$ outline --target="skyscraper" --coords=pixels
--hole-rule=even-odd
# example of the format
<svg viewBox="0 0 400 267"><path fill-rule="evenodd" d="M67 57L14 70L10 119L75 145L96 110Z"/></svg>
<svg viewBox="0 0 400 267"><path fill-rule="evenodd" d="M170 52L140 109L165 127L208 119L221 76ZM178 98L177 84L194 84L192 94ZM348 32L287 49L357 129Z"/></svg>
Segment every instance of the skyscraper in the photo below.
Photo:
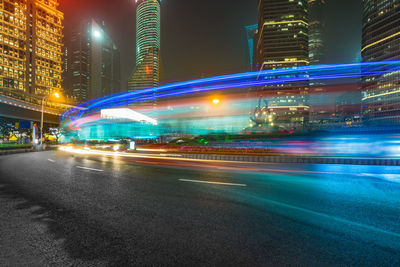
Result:
<svg viewBox="0 0 400 267"><path fill-rule="evenodd" d="M311 66L325 63L325 30L326 26L325 17L326 17L324 13L326 4L326 0L308 0L309 8L309 58ZM329 126L334 118L331 116L334 112L335 103L332 97L326 97L328 93L323 83L312 81L310 84L310 95L309 99L310 109L310 126L315 129L321 129Z"/></svg>
<svg viewBox="0 0 400 267"><path fill-rule="evenodd" d="M325 28L326 26L324 12L325 4L325 0L308 0L309 8L309 56L310 64L319 64L324 61L325 51Z"/></svg>
<svg viewBox="0 0 400 267"><path fill-rule="evenodd" d="M257 60L256 65L258 70L272 69L305 66L309 64L309 58L308 49L309 45L308 0L298 0L294 1L286 0L259 0L259 4L258 8L259 12L258 21ZM296 130L304 127L308 122L309 113L308 98L308 84L305 82L295 82L297 83L283 84L263 87L258 90L258 97L262 97L268 104L268 111L274 118L274 125L286 130Z"/></svg>
<svg viewBox="0 0 400 267"><path fill-rule="evenodd" d="M308 34L309 30L308 15L308 4L306 0L298 0L294 1L286 0L259 0L259 13L258 32L257 57L258 69L271 69L298 66L304 66L309 64L308 45L309 39Z"/></svg>
<svg viewBox="0 0 400 267"><path fill-rule="evenodd" d="M159 83L159 76L160 68L159 64L160 58L160 24L161 6L160 0L136 0L136 59L136 67L128 82L128 90L136 90L145 88L156 87Z"/></svg>
<svg viewBox="0 0 400 267"><path fill-rule="evenodd" d="M363 23L362 46L362 57L363 61L373 61L400 60L400 0L363 0ZM376 123L380 122L387 123L400 123L400 74L397 72L389 72L377 77L364 78L363 83L363 98L362 100L364 121L368 123Z"/></svg>
<svg viewBox="0 0 400 267"><path fill-rule="evenodd" d="M110 94L121 90L120 79L120 56L118 48L107 34L103 23L99 24L95 20L83 21L76 29L67 43L67 55L68 69L66 69L66 78L65 85L69 86L70 93L77 98L80 102Z"/></svg>
<svg viewBox="0 0 400 267"><path fill-rule="evenodd" d="M253 70L254 68L255 50L255 44L257 40L258 25L256 24L248 26L245 27L246 31L247 38L248 42L249 53L250 65L250 70Z"/></svg>
<svg viewBox="0 0 400 267"><path fill-rule="evenodd" d="M58 0L27 0L23 1L0 1L0 92L13 97L23 99L27 98L32 99L36 98L40 100L42 96L61 91L63 62L62 64L63 13L58 10Z"/></svg>

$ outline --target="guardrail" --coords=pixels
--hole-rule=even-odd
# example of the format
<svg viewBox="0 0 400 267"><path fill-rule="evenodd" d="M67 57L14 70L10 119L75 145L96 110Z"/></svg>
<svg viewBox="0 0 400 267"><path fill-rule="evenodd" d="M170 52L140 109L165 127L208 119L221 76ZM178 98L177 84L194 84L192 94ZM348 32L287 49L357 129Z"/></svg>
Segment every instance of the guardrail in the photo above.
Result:
<svg viewBox="0 0 400 267"><path fill-rule="evenodd" d="M181 158L213 160L231 161L254 162L284 163L318 164L338 164L361 165L375 165L396 166L400 166L400 159L380 158L339 158L321 157L317 157L289 156L285 155L279 156L263 156L241 155L227 155L205 154L189 154L181 153Z"/></svg>

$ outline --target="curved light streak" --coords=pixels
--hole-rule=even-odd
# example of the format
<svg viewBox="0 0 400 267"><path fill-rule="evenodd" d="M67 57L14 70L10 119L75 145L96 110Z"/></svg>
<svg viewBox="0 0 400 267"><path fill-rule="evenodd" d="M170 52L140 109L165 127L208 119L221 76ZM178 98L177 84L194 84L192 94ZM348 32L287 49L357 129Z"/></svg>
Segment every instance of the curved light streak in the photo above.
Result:
<svg viewBox="0 0 400 267"><path fill-rule="evenodd" d="M285 69L251 72L220 76L171 84L163 86L125 93L119 93L86 102L79 105L63 114L62 121L69 117L73 126L75 121L83 116L89 116L101 109L130 104L142 101L169 97L207 91L256 86L262 86L295 82L319 80L340 79L380 75L392 72L400 67L400 61L384 61L382 62L374 62L310 66ZM286 78L277 78L282 76Z"/></svg>
<svg viewBox="0 0 400 267"><path fill-rule="evenodd" d="M148 93L154 93L171 89L190 86L199 85L210 83L223 82L239 79L258 78L261 76L290 74L299 73L299 74L317 71L339 71L339 69L346 70L346 69L371 67L385 65L383 66L393 65L395 66L400 65L400 61L383 61L381 62L351 63L347 64L319 65L283 69L259 71L235 74L231 75L226 75L208 78L193 80L185 82L180 82L154 88L150 88L126 93L118 93L89 101L81 104L63 114L62 121L66 117L77 111L79 113L74 117L79 117L88 109L105 104L112 101L121 101L132 96L145 94Z"/></svg>
<svg viewBox="0 0 400 267"><path fill-rule="evenodd" d="M312 77L305 77L281 79L277 81L273 80L263 81L256 81L239 83L233 84L210 86L199 88L193 88L182 91L160 94L155 96L151 95L151 96L138 97L131 99L124 100L123 104L127 105L132 103L150 100L154 99L165 98L208 91L247 87L255 86L280 84L284 83L293 82L301 82L313 80L326 80L341 79L358 78L362 77L369 76L381 75L388 72L393 72L391 71L380 71L376 72L364 72L363 74L359 73L354 73L343 75L328 75ZM88 121L85 119L76 119L71 121L69 127L74 130L79 129L81 125L88 122L92 122L93 120ZM93 112L86 114L86 118L94 114L101 109L106 107L104 107L97 109L91 111ZM115 107L120 106L120 103L117 103L113 105L107 105L106 108L111 108Z"/></svg>

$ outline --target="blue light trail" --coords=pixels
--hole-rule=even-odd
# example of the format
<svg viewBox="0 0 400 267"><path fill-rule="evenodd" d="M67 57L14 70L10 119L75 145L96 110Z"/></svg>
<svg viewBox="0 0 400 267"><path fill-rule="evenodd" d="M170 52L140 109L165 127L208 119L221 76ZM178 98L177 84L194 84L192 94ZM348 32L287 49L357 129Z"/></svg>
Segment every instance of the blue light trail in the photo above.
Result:
<svg viewBox="0 0 400 267"><path fill-rule="evenodd" d="M331 84L339 85L338 79L345 83L352 79L359 79L365 77L371 77L400 71L400 61L357 63L347 64L325 65L294 68L243 73L215 77L171 84L163 86L125 93L119 93L82 103L79 107L67 111L63 116L63 123L69 123L71 129L78 129L84 122L84 118L97 114L100 110L118 107L135 107L135 104L147 101L158 100L165 100L184 96L188 99L201 96L205 92L217 91L220 93L225 92L230 93L229 89L252 88L257 88L262 91L275 90L281 85L285 84L290 87L308 86L310 81L318 85L318 81L322 82L325 86Z"/></svg>
<svg viewBox="0 0 400 267"><path fill-rule="evenodd" d="M226 83L232 81L240 80L255 79L254 83L249 83L245 86L257 86L264 85L259 83L260 77L266 77L274 82L266 82L265 85L269 85L296 81L295 79L289 80L274 78L270 78L267 76L278 77L285 75L304 75L304 80L311 80L322 79L323 75L320 73L327 72L333 72L337 74L343 71L360 73L359 76L363 76L361 69L364 69L372 67L380 69L380 71L375 71L372 75L377 75L383 71L391 72L395 71L399 71L400 61L384 61L382 62L376 62L356 63L346 64L324 65L311 66L285 69L260 71L220 76L209 78L194 80L185 82L175 83L163 86L125 93L119 93L86 102L79 105L63 114L62 119L63 121L66 117L70 117L73 119L81 118L88 109L92 113L93 109L97 107L106 107L110 105L114 106L119 104L123 105L127 103L127 99L131 103L129 99L140 95L151 94L172 90L176 90L191 86L196 86L217 83ZM234 88L238 83L234 83L229 86L225 85L218 89ZM193 90L194 93L199 91Z"/></svg>

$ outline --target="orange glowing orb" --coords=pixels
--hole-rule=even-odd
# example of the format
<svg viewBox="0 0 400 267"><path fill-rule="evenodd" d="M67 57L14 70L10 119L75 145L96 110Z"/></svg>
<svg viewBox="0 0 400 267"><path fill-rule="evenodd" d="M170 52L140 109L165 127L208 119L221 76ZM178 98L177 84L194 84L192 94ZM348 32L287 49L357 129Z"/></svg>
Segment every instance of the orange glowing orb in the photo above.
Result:
<svg viewBox="0 0 400 267"><path fill-rule="evenodd" d="M216 99L218 98L212 100L213 104L217 105L218 104L221 102L220 99Z"/></svg>

